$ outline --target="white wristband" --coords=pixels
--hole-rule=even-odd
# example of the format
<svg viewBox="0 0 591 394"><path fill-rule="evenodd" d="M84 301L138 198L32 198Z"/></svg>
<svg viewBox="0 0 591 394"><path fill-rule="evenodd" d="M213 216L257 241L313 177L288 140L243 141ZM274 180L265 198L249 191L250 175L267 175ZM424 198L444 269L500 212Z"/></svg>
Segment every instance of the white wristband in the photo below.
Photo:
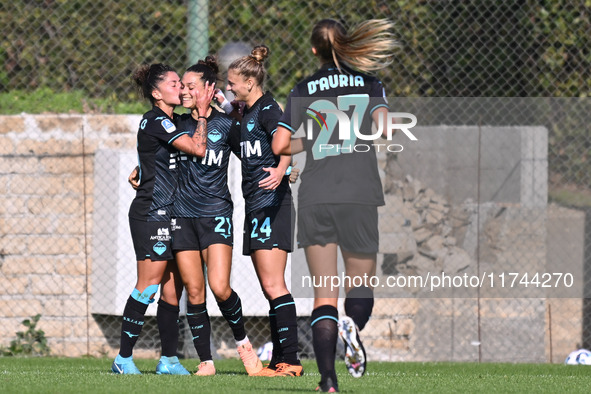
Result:
<svg viewBox="0 0 591 394"><path fill-rule="evenodd" d="M225 97L223 101L220 105L220 106L224 111L226 114L230 114L233 110L234 109L231 103L230 103Z"/></svg>

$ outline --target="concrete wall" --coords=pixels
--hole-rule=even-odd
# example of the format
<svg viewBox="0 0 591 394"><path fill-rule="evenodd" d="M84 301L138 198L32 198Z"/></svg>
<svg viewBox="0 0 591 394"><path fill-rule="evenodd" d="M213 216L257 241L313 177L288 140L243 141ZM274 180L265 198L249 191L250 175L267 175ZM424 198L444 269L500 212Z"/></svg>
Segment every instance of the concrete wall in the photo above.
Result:
<svg viewBox="0 0 591 394"><path fill-rule="evenodd" d="M395 135L393 141L404 146L404 151L398 155L400 168L403 174L410 174L442 196L450 203L455 204L463 203L468 199L475 201L505 203L516 203L522 206L544 206L547 202L547 161L548 133L544 127L495 127L457 126L438 126L436 127L416 127L412 129L419 141L409 141L401 132Z"/></svg>
<svg viewBox="0 0 591 394"><path fill-rule="evenodd" d="M23 331L22 321L38 313L42 315L38 328L45 331L53 354L73 356L88 354L116 354L120 323L116 315L120 314L136 280L136 266L127 219L128 208L134 194L127 182L128 173L136 163L136 133L141 116L67 115L22 115L2 116L0 120L0 211L0 277L3 281L0 291L0 346L7 346L17 331ZM236 230L232 287L241 295L244 309L248 315L268 315L268 304L262 294L249 258L241 255L242 245L241 233L244 205L241 195L239 162L233 157L230 169L231 189L235 204L234 222ZM158 342L150 338L158 335L146 329L136 348L136 354L152 357L159 352ZM298 300L298 309L304 314L310 314L311 300ZM211 316L220 315L213 296L209 293L208 301ZM149 305L147 316L155 315L156 305Z"/></svg>
<svg viewBox="0 0 591 394"><path fill-rule="evenodd" d="M116 253L129 251L120 245L109 249L125 235L126 223L98 229L96 219L97 210L127 211L125 204L117 205L118 196L128 192L125 157L133 156L138 116L72 115L21 115L0 118L0 273L0 345L7 345L22 328L21 321L39 312L42 316L39 327L45 331L54 355L115 354L117 344L107 338L117 334L119 321L104 314L117 310L112 293L127 293L110 274L123 272L120 263L131 269L125 279L135 281L135 263ZM379 275L398 275L435 267L455 267L456 272L473 272L476 261L483 267L509 269L516 259L538 269L565 261L560 250L570 250L569 271L582 268L580 226L572 226L572 236L560 238L554 233L559 227L581 222L580 214L567 211L546 213L547 173L545 129L534 128L481 129L480 168L478 172L478 129L446 127L416 131L419 142L400 141L406 149L396 157L379 155L389 204L380 209L381 252L379 256ZM481 356L484 361L547 361L552 348L558 362L558 348L567 353L580 337L582 318L580 299L549 301L543 297L512 299L490 299L435 297L397 292L377 299L372 320L363 334L371 359L412 360L474 360ZM97 244L111 251L112 266L106 265L100 289L96 277ZM256 280L241 280L240 295L250 292L262 300ZM301 315L310 313L310 299L303 299L298 306ZM154 357L154 346L141 350L136 354ZM234 198L240 195L239 184L231 186ZM95 306L102 298L108 304L102 311ZM96 162L110 163L111 167L96 168ZM396 264L384 264L395 254ZM99 194L106 201L96 206ZM265 308L251 304L244 309ZM550 343L549 323L554 327ZM250 262L242 266L252 272ZM108 187L114 178L119 183ZM302 167L304 158L296 158ZM479 338L478 315L481 319Z"/></svg>
<svg viewBox="0 0 591 394"><path fill-rule="evenodd" d="M38 328L44 330L53 354L75 356L86 354L100 354L109 350L101 329L89 311L89 297L93 291L90 276L93 261L90 257L93 231L92 222L94 187L94 154L98 149L133 150L135 145L135 133L140 117L136 116L23 115L1 116L0 123L0 225L2 232L0 239L0 274L3 284L0 288L0 343L6 345L14 338L15 332L23 330L22 320L38 313L42 315Z"/></svg>
<svg viewBox="0 0 591 394"><path fill-rule="evenodd" d="M489 128L443 126L412 128L419 141L411 142L401 134L393 141L404 146L403 153L383 159L386 206L380 209L380 248L383 253L382 276L407 276L445 273L452 275L491 273L497 278L499 274L512 272L545 273L559 272L573 274L575 285L567 289L497 288L487 286L478 289L430 292L407 289L376 291L386 298L378 300L379 310L368 324L367 346L381 359L421 360L562 362L569 352L581 346L583 323L583 296L584 238L584 213L547 205L547 130L537 127Z"/></svg>

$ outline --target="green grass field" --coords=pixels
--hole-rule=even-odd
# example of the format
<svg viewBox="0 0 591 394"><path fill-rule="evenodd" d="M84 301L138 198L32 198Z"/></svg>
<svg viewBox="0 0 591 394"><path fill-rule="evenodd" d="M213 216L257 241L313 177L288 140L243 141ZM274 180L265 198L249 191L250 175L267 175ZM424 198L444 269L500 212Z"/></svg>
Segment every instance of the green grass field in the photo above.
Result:
<svg viewBox="0 0 591 394"><path fill-rule="evenodd" d="M124 376L112 374L110 370L111 360L91 358L23 358L5 357L0 359L0 393L142 393L205 393L234 392L313 392L320 378L314 361L304 361L305 375L299 378L254 378L246 375L239 360L216 360L217 375L213 377L179 376L161 376L153 373L158 360L137 360L136 364L144 374L140 376ZM370 393L415 392L432 393L457 392L461 393L518 392L546 393L571 392L589 393L591 389L591 367L539 364L445 363L368 363L368 373L360 380L349 377L342 362L337 365L341 392L357 393L361 392ZM189 370L194 370L198 362L194 360L181 360Z"/></svg>

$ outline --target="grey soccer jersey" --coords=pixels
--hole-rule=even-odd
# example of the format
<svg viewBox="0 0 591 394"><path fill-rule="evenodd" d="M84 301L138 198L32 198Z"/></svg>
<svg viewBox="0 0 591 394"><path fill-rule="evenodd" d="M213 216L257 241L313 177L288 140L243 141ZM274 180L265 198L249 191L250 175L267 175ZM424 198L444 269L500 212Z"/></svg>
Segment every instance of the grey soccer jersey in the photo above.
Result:
<svg viewBox="0 0 591 394"><path fill-rule="evenodd" d="M284 176L279 186L273 190L266 190L259 187L259 182L269 175L262 168L277 167L279 160L279 156L274 155L271 148L272 137L277 128L277 123L282 114L282 110L270 93L265 93L253 106L246 110L240 125L241 129L240 134L241 159L242 163L242 188L246 206L246 213L261 208L291 203L291 191L288 177Z"/></svg>
<svg viewBox="0 0 591 394"><path fill-rule="evenodd" d="M227 183L227 172L230 155L232 151L238 155L239 149L238 131L231 132L232 126L235 122L232 118L214 109L207 120L207 147L206 154L203 158L191 156L181 152L178 157L179 179L179 185L174 204L174 216L189 218L215 217L219 216L232 217L233 205ZM197 125L197 121L189 114L182 114L177 121L177 127L181 130L185 130L192 135Z"/></svg>
<svg viewBox="0 0 591 394"><path fill-rule="evenodd" d="M289 96L285 112L278 124L287 128L294 133L303 125L305 134L304 147L307 153L305 166L302 172L298 197L299 207L317 204L329 204L340 203L374 205L384 205L383 193L378 171L375 150L371 141L359 140L354 132L354 127L358 127L358 133L366 135L371 134L372 112L381 107L388 107L381 82L376 78L342 66L340 72L334 64L327 64L311 76L296 85ZM352 126L344 128L339 124L342 120L339 116L344 114Z"/></svg>
<svg viewBox="0 0 591 394"><path fill-rule="evenodd" d="M136 219L150 221L161 221L170 218L171 209L177 187L177 180L176 157L179 153L172 145L173 141L187 132L176 127L173 120L158 107L154 107L144 115L140 123L137 138L137 146L140 174L140 183L129 211L129 217Z"/></svg>

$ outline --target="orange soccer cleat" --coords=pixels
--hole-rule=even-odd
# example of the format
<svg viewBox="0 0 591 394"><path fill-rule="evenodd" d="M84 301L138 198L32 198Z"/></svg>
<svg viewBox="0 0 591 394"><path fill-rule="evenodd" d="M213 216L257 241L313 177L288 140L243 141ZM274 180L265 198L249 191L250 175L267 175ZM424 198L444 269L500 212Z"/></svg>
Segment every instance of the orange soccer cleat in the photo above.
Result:
<svg viewBox="0 0 591 394"><path fill-rule="evenodd" d="M216 371L214 366L213 361L204 361L206 362L201 362L198 367L198 369L195 373L196 376L211 376L215 375Z"/></svg>
<svg viewBox="0 0 591 394"><path fill-rule="evenodd" d="M245 368L245 369L249 376L254 376L263 370L263 366L261 361L252 347L250 342L243 345L238 346L237 350Z"/></svg>
<svg viewBox="0 0 591 394"><path fill-rule="evenodd" d="M274 377L275 376L295 376L293 377L302 376L303 374L303 366L301 365L294 365L286 363L279 363L276 368Z"/></svg>

